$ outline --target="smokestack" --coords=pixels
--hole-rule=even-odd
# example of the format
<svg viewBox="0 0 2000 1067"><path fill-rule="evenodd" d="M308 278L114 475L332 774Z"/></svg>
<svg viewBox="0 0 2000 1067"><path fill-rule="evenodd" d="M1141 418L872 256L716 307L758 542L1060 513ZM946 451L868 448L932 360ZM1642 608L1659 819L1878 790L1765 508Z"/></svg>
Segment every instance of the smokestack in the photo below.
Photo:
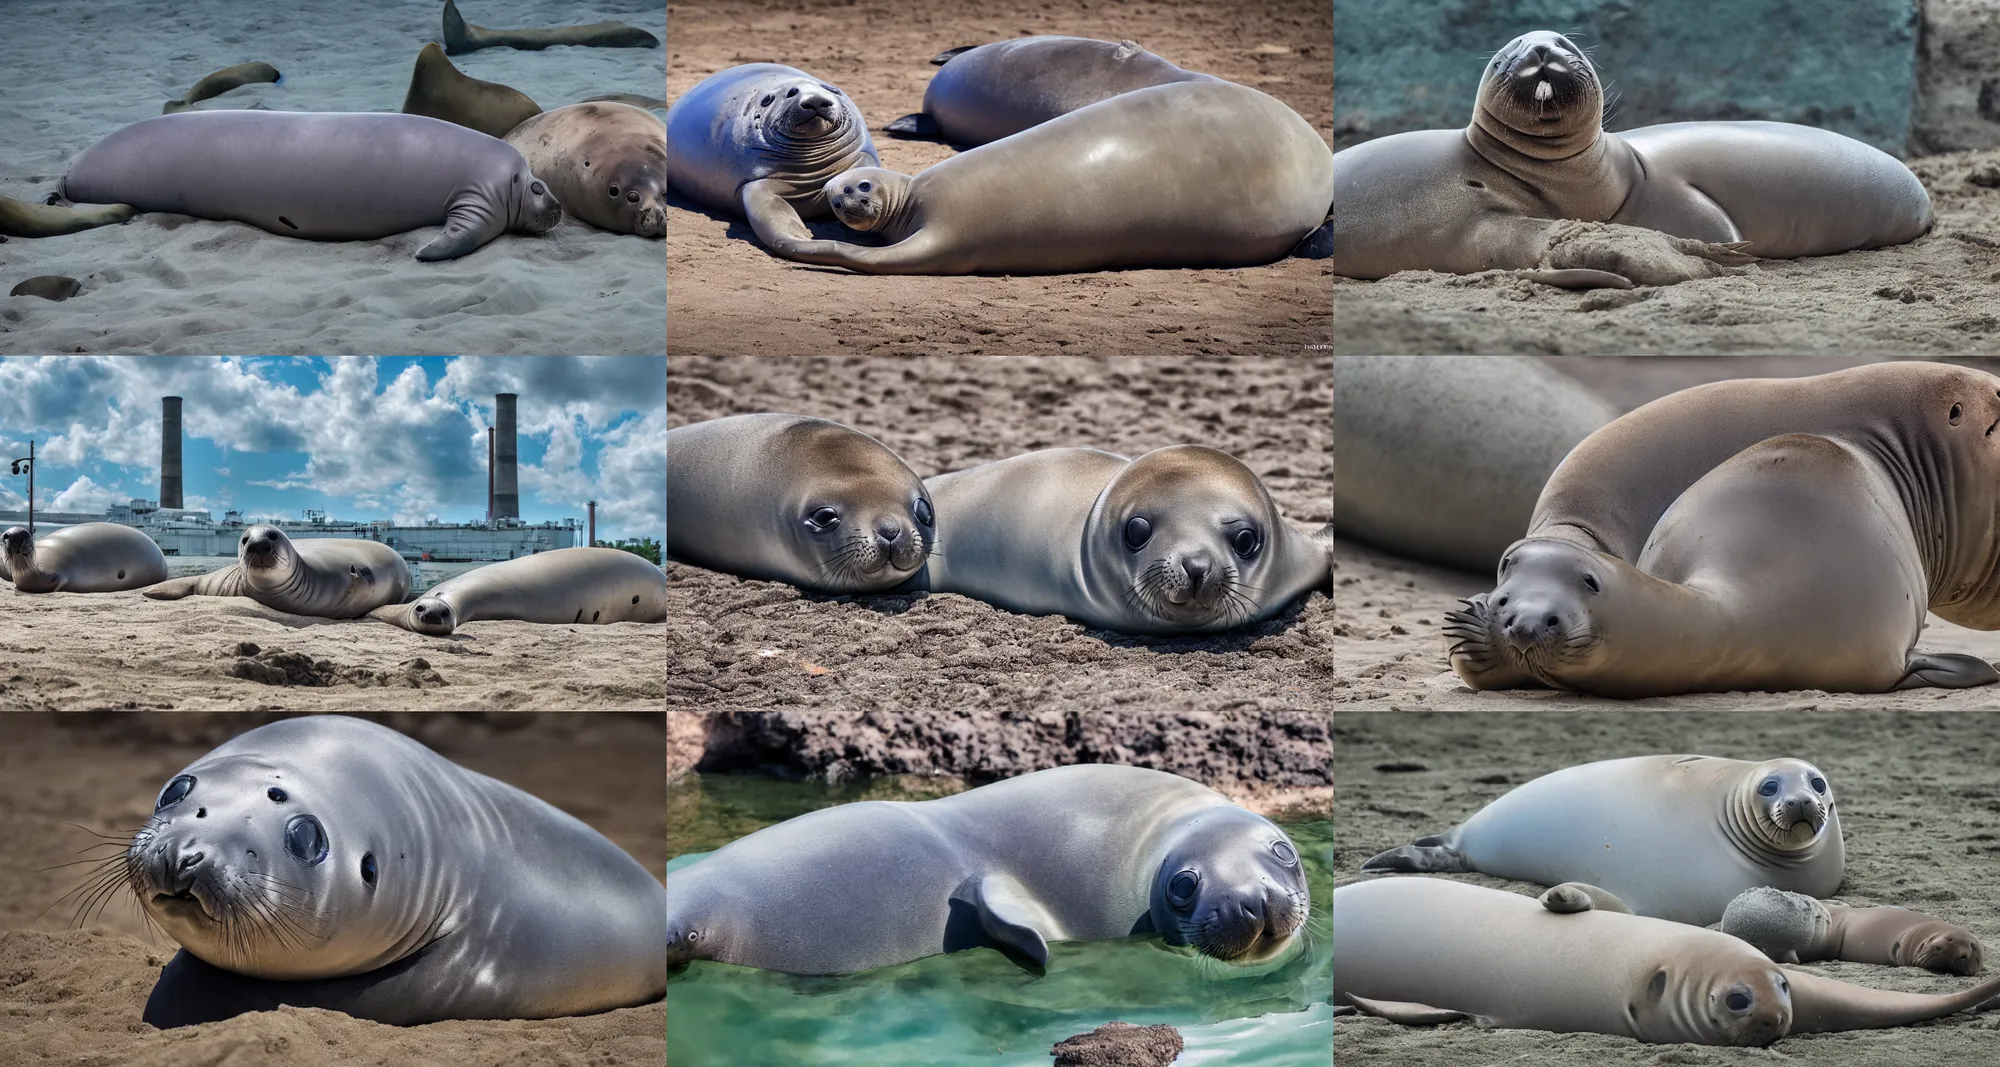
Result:
<svg viewBox="0 0 2000 1067"><path fill-rule="evenodd" d="M597 501L591 500L588 504L588 538L586 542L586 547L596 545L595 526L595 510L597 505Z"/></svg>
<svg viewBox="0 0 2000 1067"><path fill-rule="evenodd" d="M494 431L493 427L488 427L488 506L485 519L490 523L494 520L494 466L495 452Z"/></svg>
<svg viewBox="0 0 2000 1067"><path fill-rule="evenodd" d="M496 395L496 428L497 432L493 473L495 517L518 519L520 515L517 479L516 404L518 394L502 393Z"/></svg>
<svg viewBox="0 0 2000 1067"><path fill-rule="evenodd" d="M179 509L183 507L182 437L181 422L182 398L177 396L162 397L162 443L159 500L159 507L163 509Z"/></svg>

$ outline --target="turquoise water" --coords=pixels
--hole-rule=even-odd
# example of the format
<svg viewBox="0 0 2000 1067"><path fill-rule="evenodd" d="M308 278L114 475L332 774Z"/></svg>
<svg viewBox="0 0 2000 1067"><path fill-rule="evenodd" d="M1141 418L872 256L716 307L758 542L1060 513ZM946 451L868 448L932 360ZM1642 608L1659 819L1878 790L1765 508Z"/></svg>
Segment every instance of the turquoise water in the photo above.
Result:
<svg viewBox="0 0 2000 1067"><path fill-rule="evenodd" d="M1307 865L1313 912L1307 942L1285 959L1250 968L1231 967L1150 935L1103 941L1053 943L1046 973L1037 977L992 948L958 952L852 976L803 978L699 960L668 979L668 1061L678 1067L769 1064L959 1067L1049 1063L1052 1044L1115 1019L1137 1024L1170 1023L1180 1029L1188 1048L1177 1064L1325 1067L1332 1042L1330 913L1332 849L1331 822L1323 818L1281 818ZM669 786L669 875L725 843L763 826L831 804L864 799L923 799L937 794L920 781L884 779L832 788L735 775L692 776Z"/></svg>

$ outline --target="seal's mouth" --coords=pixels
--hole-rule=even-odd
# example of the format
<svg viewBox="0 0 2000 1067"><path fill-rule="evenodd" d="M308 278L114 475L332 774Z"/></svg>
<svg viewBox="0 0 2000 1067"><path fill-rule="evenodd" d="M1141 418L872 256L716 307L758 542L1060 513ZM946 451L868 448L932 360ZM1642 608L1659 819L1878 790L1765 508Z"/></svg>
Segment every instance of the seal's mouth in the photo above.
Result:
<svg viewBox="0 0 2000 1067"><path fill-rule="evenodd" d="M1492 73L1498 89L1497 97L1511 105L1512 117L1523 120L1531 126L1560 124L1587 96L1594 84L1594 76L1588 63L1580 54L1551 41L1523 43L1509 55L1504 54L1495 60Z"/></svg>
<svg viewBox="0 0 2000 1067"><path fill-rule="evenodd" d="M1770 817L1779 834L1780 839L1794 846L1806 844L1820 836L1829 821L1826 807L1813 798L1793 797L1775 802L1771 808Z"/></svg>
<svg viewBox="0 0 2000 1067"><path fill-rule="evenodd" d="M1924 939L1912 954L1911 961L1917 966L1933 971L1969 976L1979 974L1983 967L1982 949L1978 942L1953 933L1938 933Z"/></svg>
<svg viewBox="0 0 2000 1067"><path fill-rule="evenodd" d="M1251 906L1241 902L1227 903L1189 921L1183 928L1184 940L1206 955L1230 963L1242 965L1266 962L1288 951L1295 941L1309 914L1309 903L1303 890L1272 886L1259 906Z"/></svg>
<svg viewBox="0 0 2000 1067"><path fill-rule="evenodd" d="M189 888L173 893L155 893L151 901L154 909L165 917L191 922L213 922L217 920L208 910L204 902Z"/></svg>

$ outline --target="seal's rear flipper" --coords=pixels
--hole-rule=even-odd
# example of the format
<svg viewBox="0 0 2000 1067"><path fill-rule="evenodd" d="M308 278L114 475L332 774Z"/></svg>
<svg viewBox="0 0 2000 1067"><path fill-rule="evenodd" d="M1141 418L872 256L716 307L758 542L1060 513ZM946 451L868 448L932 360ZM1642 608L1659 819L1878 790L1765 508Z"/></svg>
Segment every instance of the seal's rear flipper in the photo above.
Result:
<svg viewBox="0 0 2000 1067"><path fill-rule="evenodd" d="M394 604L377 607L368 612L362 617L375 619L414 632L418 632L412 622L413 608L412 604Z"/></svg>
<svg viewBox="0 0 2000 1067"><path fill-rule="evenodd" d="M1462 853L1443 844L1444 838L1440 836L1426 836L1413 843L1388 850L1369 859L1362 866L1362 870L1425 873L1468 873L1475 870Z"/></svg>
<svg viewBox="0 0 2000 1067"><path fill-rule="evenodd" d="M168 580L146 588L140 594L149 599L168 601L182 599L197 594L199 584L204 576L199 575Z"/></svg>
<svg viewBox="0 0 2000 1067"><path fill-rule="evenodd" d="M983 928L988 936L1004 948L1030 961L1037 968L1045 968L1048 960L1047 933L1057 929L1057 924L1044 907L1016 880L1006 875L989 874L969 879L958 895L976 906Z"/></svg>
<svg viewBox="0 0 2000 1067"><path fill-rule="evenodd" d="M930 59L930 64L942 66L956 56L980 46L960 46L937 54Z"/></svg>
<svg viewBox="0 0 2000 1067"><path fill-rule="evenodd" d="M1968 688L2000 682L2000 672L1990 663L1976 656L1952 653L1922 653L1912 651L1906 662L1906 673L1894 688L1898 690L1925 687L1952 688Z"/></svg>
<svg viewBox="0 0 2000 1067"><path fill-rule="evenodd" d="M939 138L942 134L941 129L929 115L924 113L913 113L897 119L883 127L885 132L908 138Z"/></svg>
<svg viewBox="0 0 2000 1067"><path fill-rule="evenodd" d="M1353 1006L1366 1014L1404 1025L1424 1026L1463 1021L1469 1021L1484 1025L1477 1017L1465 1012L1412 1002L1379 1001L1348 994L1347 998Z"/></svg>
<svg viewBox="0 0 2000 1067"><path fill-rule="evenodd" d="M1631 279L1618 274L1594 269L1571 268L1548 270L1525 270L1517 272L1517 276L1529 281L1564 289L1597 289L1602 288L1631 289L1636 287Z"/></svg>

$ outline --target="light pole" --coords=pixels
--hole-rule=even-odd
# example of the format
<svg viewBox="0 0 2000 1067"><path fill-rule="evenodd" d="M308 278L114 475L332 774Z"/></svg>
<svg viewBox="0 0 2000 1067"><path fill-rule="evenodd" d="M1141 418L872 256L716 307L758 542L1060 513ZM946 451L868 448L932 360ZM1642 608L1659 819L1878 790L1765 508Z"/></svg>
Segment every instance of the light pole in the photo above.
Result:
<svg viewBox="0 0 2000 1067"><path fill-rule="evenodd" d="M34 441L30 440L29 456L12 460L11 473L17 476L25 469L28 475L28 489L27 528L31 537L34 531Z"/></svg>

